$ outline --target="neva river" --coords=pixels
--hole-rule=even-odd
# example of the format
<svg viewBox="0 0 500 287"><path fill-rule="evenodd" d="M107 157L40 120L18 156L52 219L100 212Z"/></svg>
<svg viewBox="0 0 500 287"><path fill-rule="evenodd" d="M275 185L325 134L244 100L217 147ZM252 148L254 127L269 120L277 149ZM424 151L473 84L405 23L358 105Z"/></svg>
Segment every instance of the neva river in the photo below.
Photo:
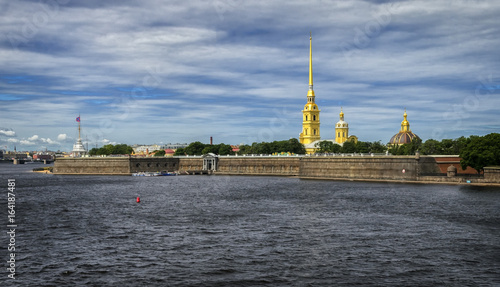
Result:
<svg viewBox="0 0 500 287"><path fill-rule="evenodd" d="M62 176L31 173L31 169L42 165L22 165L0 164L0 213L2 225L0 286L500 286L500 188L461 186L393 184L302 180L296 178L225 176L130 177L122 176ZM7 186L9 179L16 179L15 201L16 231L15 238L16 280L8 279L9 242ZM141 202L135 203L139 195Z"/></svg>

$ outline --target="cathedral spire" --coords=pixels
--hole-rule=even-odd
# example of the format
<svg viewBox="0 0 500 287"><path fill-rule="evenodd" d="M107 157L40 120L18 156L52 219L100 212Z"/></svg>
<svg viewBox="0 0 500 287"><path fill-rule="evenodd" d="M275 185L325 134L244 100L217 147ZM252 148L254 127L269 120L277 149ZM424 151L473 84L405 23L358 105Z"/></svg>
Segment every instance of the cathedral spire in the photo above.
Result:
<svg viewBox="0 0 500 287"><path fill-rule="evenodd" d="M310 31L310 45L309 62L309 90L313 90L313 79L312 62L312 34Z"/></svg>
<svg viewBox="0 0 500 287"><path fill-rule="evenodd" d="M309 61L309 88L307 96L308 98L308 102L310 102L314 103L314 99L315 95L313 89L313 79L312 60L312 34L310 31L310 42Z"/></svg>

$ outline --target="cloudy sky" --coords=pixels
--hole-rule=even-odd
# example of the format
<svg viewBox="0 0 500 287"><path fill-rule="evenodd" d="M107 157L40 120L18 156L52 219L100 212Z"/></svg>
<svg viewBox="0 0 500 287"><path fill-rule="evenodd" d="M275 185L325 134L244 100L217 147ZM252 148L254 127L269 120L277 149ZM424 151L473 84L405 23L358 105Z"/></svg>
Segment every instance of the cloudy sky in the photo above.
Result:
<svg viewBox="0 0 500 287"><path fill-rule="evenodd" d="M1 1L0 9L0 149L35 150L70 150L78 135L76 117L81 114L82 136L92 146L108 143L145 144L207 142L212 135L215 143L237 144L298 138L302 125L302 110L307 99L309 32L313 38L314 89L320 113L322 139L333 139L335 123L342 106L351 133L363 141L387 141L399 130L405 107L413 131L424 140L486 134L500 131L500 1L463 0L429 1L250 1L236 0L168 1L35 0L31 1Z"/></svg>

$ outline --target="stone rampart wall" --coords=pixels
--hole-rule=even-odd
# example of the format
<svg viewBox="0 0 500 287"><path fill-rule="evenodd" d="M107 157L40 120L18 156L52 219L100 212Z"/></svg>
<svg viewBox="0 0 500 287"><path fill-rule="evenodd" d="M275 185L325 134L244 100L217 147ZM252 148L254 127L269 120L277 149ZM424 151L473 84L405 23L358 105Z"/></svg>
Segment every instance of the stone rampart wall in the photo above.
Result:
<svg viewBox="0 0 500 287"><path fill-rule="evenodd" d="M500 183L500 167L485 167L484 170L484 182L487 183Z"/></svg>
<svg viewBox="0 0 500 287"><path fill-rule="evenodd" d="M164 171L173 172L179 170L179 158L165 157L149 157L147 158L130 158L130 170L133 174L133 172L159 172Z"/></svg>
<svg viewBox="0 0 500 287"><path fill-rule="evenodd" d="M275 175L298 176L301 170L299 170L301 157L219 157L217 172L217 174L229 174L252 175Z"/></svg>
<svg viewBox="0 0 500 287"><path fill-rule="evenodd" d="M188 171L198 171L203 169L203 158L201 157L181 157L183 158L178 158L179 160L179 166L178 170L181 172Z"/></svg>
<svg viewBox="0 0 500 287"><path fill-rule="evenodd" d="M473 183L500 183L500 167L489 167L485 168L484 176L458 175L454 177L438 176L443 173L433 157L391 156L380 156L370 157L332 156L328 157L318 156L294 157L240 157L219 157L216 174L251 175L271 175L298 176L305 178L345 179L362 180L388 180L460 183L469 181ZM105 157L103 158L58 158L55 162L53 170L55 174L82 174L127 175L134 172L179 171L183 173L187 171L201 171L203 167L203 157L166 157L152 158Z"/></svg>
<svg viewBox="0 0 500 287"><path fill-rule="evenodd" d="M59 158L55 161L54 166L53 172L56 174L116 174L130 174L130 165L129 158L113 158Z"/></svg>
<svg viewBox="0 0 500 287"><path fill-rule="evenodd" d="M306 157L302 159L300 167L301 172L299 176L310 178L341 178L350 179L405 180L417 180L419 169L418 161L413 157L338 157Z"/></svg>

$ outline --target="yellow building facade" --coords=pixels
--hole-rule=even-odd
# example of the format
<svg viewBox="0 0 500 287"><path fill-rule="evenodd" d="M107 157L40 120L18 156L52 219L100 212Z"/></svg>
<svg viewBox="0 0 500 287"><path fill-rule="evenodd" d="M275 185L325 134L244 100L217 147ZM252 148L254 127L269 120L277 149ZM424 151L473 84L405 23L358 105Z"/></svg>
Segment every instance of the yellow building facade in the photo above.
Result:
<svg viewBox="0 0 500 287"><path fill-rule="evenodd" d="M312 58L312 36L310 36L310 42L309 65L309 89L307 95L307 102L304 107L303 111L303 127L302 131L299 136L299 142L305 145L307 145L319 140L320 140L320 116L319 118L320 111L315 101L315 96L313 88ZM306 153L314 153L316 149L314 148L306 148Z"/></svg>

